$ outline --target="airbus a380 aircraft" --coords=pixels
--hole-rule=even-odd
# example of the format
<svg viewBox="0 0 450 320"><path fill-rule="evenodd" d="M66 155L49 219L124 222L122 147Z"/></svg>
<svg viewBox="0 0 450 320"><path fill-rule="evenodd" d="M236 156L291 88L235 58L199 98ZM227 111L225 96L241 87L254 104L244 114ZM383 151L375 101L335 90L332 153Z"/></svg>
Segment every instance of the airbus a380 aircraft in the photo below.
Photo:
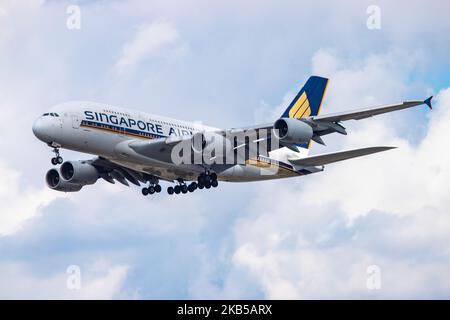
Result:
<svg viewBox="0 0 450 320"><path fill-rule="evenodd" d="M360 120L380 114L425 104L431 108L431 97L423 101L408 101L396 104L325 115L319 115L328 83L326 78L311 76L282 115L273 123L257 125L246 128L221 129L93 102L70 102L57 105L37 119L33 125L34 135L53 149L55 156L52 160L53 165L61 164L59 169L50 169L46 175L46 182L51 189L67 192L79 191L83 186L93 184L100 178L112 183L119 182L123 184L148 185L142 188L143 195L161 192L160 180L176 184L167 188L169 194L186 193L205 188L218 187L218 181L244 182L300 176L323 171L324 166L331 163L387 150L392 147L373 147L309 156L308 151L312 141L323 144L322 136L332 133L348 134L341 123L348 120ZM93 160L71 161L64 162L59 152L61 148L97 155Z"/></svg>

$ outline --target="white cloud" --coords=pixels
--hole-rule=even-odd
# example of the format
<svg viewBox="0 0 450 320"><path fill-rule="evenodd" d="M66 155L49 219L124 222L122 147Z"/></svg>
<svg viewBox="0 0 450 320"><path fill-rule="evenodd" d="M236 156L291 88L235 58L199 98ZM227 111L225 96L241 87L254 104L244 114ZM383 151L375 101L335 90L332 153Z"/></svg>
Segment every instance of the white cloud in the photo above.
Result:
<svg viewBox="0 0 450 320"><path fill-rule="evenodd" d="M20 173L12 169L7 167L4 163L0 161L0 236L10 235L19 230L25 221L38 214L39 210L46 206L58 197L64 197L64 193L56 193L46 187L40 189L28 186L24 186L24 182L20 178Z"/></svg>
<svg viewBox="0 0 450 320"><path fill-rule="evenodd" d="M71 274L66 273L66 269L54 274L44 275L37 270L34 270L28 266L20 263L0 263L0 296L4 299L103 299L126 298L137 298L137 294L133 293L129 296L124 296L122 291L124 283L129 272L129 267L126 265L111 265L104 262L106 261L97 261L90 265L80 268L80 286L78 289L68 288L67 284L68 278Z"/></svg>
<svg viewBox="0 0 450 320"><path fill-rule="evenodd" d="M338 199L343 209L352 216L378 209L400 214L437 202L443 202L442 179L446 172L446 164L450 156L442 146L445 140L450 138L450 133L445 123L450 120L450 113L446 112L446 105L450 105L449 90L443 90L435 100L437 109L429 113L430 120L428 132L418 146L414 146L403 137L403 132L395 127L399 123L405 126L402 111L376 119L362 120L349 130L349 135L341 140L343 149L372 145L392 145L400 148L385 153L353 161L345 162L329 167L326 174L315 178L305 191L305 201L316 202ZM339 71L331 76L337 79L337 88L333 88L331 100L332 106L339 105L339 101L345 101L339 96L344 95L346 101L358 100L370 93L374 87L395 97L398 92L388 89L401 87L403 72L395 72L389 67L380 67L390 65L392 54L374 57L363 66L361 71ZM325 181L334 185L339 185L339 181L346 181L346 188L331 188L319 198L311 196L320 190ZM358 175L350 179L345 178L355 168L360 168L364 175ZM372 72L371 62L376 60L377 70ZM397 177L389 180L389 188L387 188L386 178ZM415 109L418 114L420 108L426 109L426 105ZM415 121L409 121L410 127L415 125ZM438 157L436 157L437 150L441 150ZM398 199L408 199L407 203ZM389 77L390 81L382 81ZM386 96L385 101L390 101ZM426 122L425 118L420 122Z"/></svg>
<svg viewBox="0 0 450 320"><path fill-rule="evenodd" d="M261 98L275 105L287 90L291 89L277 109L262 107L264 122L276 119L311 72L332 78L323 113L420 96L427 89L420 81L435 81L433 70L445 73L448 68L448 43L441 41L450 30L444 7L415 2L413 10L403 10L412 3L382 2L382 30L373 33L365 28L366 5L354 1L334 7L328 2L283 6L262 2L182 3L132 1L82 3L83 29L72 32L65 27L66 5L55 2L8 1L0 3L0 61L1 131L0 202L1 223L9 236L1 237L0 290L2 297L112 298L137 290L145 298L226 298L423 297L448 297L449 234L446 186L447 133L443 101L448 93L442 92L422 140L417 132L423 124L414 115L426 113L417 110L348 124L349 136L326 136L327 147L314 147L313 153L374 144L397 145L400 149L327 167L326 172L293 180L239 185L222 184L220 189L176 198L163 195L143 199L136 188L127 189L101 182L50 206L51 198L62 194L45 190L43 179L51 152L31 135L31 121L52 104L71 99L95 100L183 118L201 118L222 125L248 125ZM83 292L69 294L63 266L81 261L78 257L107 256L112 262L103 267L84 266ZM366 291L366 266L377 263L382 269L383 283L381 292ZM182 56L181 63L170 63L182 53L187 42L193 54ZM109 75L112 69L118 76L133 73L134 77L122 82ZM63 150L65 160L90 157ZM421 18L424 9L436 18L434 25ZM122 40L133 25L139 26L127 41ZM298 20L300 9L309 14ZM320 28L313 27L321 16ZM165 16L168 21L154 20ZM412 144L411 136L420 142ZM46 213L32 220L40 212Z"/></svg>
<svg viewBox="0 0 450 320"><path fill-rule="evenodd" d="M115 66L115 68L118 74L128 74L134 71L143 60L155 57L160 57L175 49L179 38L179 34L173 24L169 22L160 20L149 24L144 24L139 27L136 33L131 40L124 45L121 55Z"/></svg>
<svg viewBox="0 0 450 320"><path fill-rule="evenodd" d="M348 136L341 140L339 150L370 145L392 145L400 147L392 151L326 166L325 172L291 181L275 182L271 185L261 186L261 192L249 205L252 214L239 222L236 228L236 247L233 257L234 267L244 273L250 273L262 287L267 298L334 298L355 297L376 298L447 297L450 290L450 277L443 271L450 262L450 202L447 185L450 178L450 151L445 147L450 139L450 88L440 91L435 100L435 109L429 113L428 131L418 145L411 144L393 125L403 116L401 111L391 115L365 120L353 126ZM338 79L331 101L362 101L371 95L371 87L384 91L391 86L403 83L404 71L396 71L389 67L392 60L392 54L371 57L363 64L346 69L338 58L334 58L320 50L313 60L313 68L324 68L316 64L318 55L325 56L325 67L332 65L331 79ZM373 263L382 268L382 289L376 292L366 289L366 268ZM379 83L379 87L372 85L390 76L390 81ZM389 102L389 93L384 93Z"/></svg>
<svg viewBox="0 0 450 320"><path fill-rule="evenodd" d="M71 298L88 299L112 299L116 297L123 297L121 291L129 271L129 267L125 265L115 265L117 266L103 267L99 276L88 278L84 280L80 290L74 290L67 296ZM98 273L98 266L96 269L96 273ZM138 296L134 295L131 297L135 298Z"/></svg>

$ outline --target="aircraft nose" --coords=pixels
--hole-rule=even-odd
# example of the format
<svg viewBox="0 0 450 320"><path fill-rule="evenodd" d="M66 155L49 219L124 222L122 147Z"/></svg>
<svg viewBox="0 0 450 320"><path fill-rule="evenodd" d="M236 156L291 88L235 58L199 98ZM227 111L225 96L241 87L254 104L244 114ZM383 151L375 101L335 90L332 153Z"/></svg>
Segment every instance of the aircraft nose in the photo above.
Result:
<svg viewBox="0 0 450 320"><path fill-rule="evenodd" d="M49 142L49 137L47 132L46 131L47 127L45 123L42 118L38 118L34 123L32 127L32 130L35 136L40 140L44 142Z"/></svg>

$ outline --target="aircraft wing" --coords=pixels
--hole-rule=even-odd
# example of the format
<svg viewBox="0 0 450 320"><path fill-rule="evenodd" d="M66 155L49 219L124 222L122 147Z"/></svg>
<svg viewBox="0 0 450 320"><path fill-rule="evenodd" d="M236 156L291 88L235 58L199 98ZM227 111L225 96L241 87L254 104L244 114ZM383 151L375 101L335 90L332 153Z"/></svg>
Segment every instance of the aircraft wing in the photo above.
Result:
<svg viewBox="0 0 450 320"><path fill-rule="evenodd" d="M407 101L397 104L366 108L350 111L318 116L312 116L304 119L305 122L311 125L313 132L312 140L321 144L325 144L321 138L321 136L336 132L342 134L347 134L346 130L340 123L341 121L352 120L359 120L381 114L408 108L425 104L431 108L431 102L432 96L425 100ZM207 132L203 132L203 134L211 133L219 135L230 140L234 152L238 161L243 161L248 159L250 154L267 155L272 149L272 135L273 123L269 123L238 128L232 128ZM130 148L139 155L159 161L171 163L171 150L179 143L190 143L193 138L192 134L184 136L173 136L143 141L134 140L126 142L126 149ZM279 142L279 144L273 144L276 148L285 146L294 151L299 151L295 146ZM357 152L335 154L333 157L353 155L351 157L364 155ZM369 152L374 149L361 149ZM245 133L241 137L240 133ZM384 151L383 149L375 152ZM250 138L247 136L250 132ZM339 157L337 161L341 161Z"/></svg>
<svg viewBox="0 0 450 320"><path fill-rule="evenodd" d="M164 138L160 138L148 140L133 140L127 142L127 146L135 151L137 154L160 161L165 162L172 162L171 158L171 154L173 147L180 143L188 143L192 139L192 135L187 135L183 136L171 136Z"/></svg>
<svg viewBox="0 0 450 320"><path fill-rule="evenodd" d="M417 101L407 101L397 104L388 105L361 109L350 111L337 113L326 115L319 116L315 116L308 118L314 121L337 122L349 120L359 120L381 114L413 107L425 104L432 108L431 101L433 97L429 97L429 98L423 101L415 100Z"/></svg>
<svg viewBox="0 0 450 320"><path fill-rule="evenodd" d="M288 159L291 164L298 166L307 167L316 166L320 166L349 159L367 155L380 152L390 150L396 147L368 147L366 148L356 149L336 152L324 154L297 159L294 158Z"/></svg>
<svg viewBox="0 0 450 320"><path fill-rule="evenodd" d="M249 157L250 154L261 155L267 155L271 150L272 128L274 124L264 124L241 128L233 128L220 130L201 132L195 133L204 135L209 142L211 137L215 138L220 137L228 139L231 148L230 152L234 152L236 162L241 161L245 162ZM166 138L162 138L140 141L142 140L131 140L126 143L126 148L130 148L139 155L159 161L172 163L171 155L173 148L182 142L189 149L195 135L175 136L170 136ZM249 134L240 136L240 133Z"/></svg>
<svg viewBox="0 0 450 320"><path fill-rule="evenodd" d="M155 177L146 173L136 171L117 164L103 158L99 157L87 161L91 164L97 169L101 178L108 182L113 184L117 181L124 185L129 186L129 182L138 186L142 183L143 184L147 183L148 181L152 181ZM156 177L163 180L167 180L162 177Z"/></svg>

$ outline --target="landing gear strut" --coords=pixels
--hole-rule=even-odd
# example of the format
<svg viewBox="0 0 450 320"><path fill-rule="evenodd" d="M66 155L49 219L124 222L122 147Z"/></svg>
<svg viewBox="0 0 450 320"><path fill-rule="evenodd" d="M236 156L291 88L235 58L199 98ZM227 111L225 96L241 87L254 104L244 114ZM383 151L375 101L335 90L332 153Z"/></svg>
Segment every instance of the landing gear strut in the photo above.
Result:
<svg viewBox="0 0 450 320"><path fill-rule="evenodd" d="M60 156L59 149L58 147L54 147L53 150L54 154L55 152L55 158L54 156L51 160L51 162L53 165L62 164L63 162L63 158Z"/></svg>

